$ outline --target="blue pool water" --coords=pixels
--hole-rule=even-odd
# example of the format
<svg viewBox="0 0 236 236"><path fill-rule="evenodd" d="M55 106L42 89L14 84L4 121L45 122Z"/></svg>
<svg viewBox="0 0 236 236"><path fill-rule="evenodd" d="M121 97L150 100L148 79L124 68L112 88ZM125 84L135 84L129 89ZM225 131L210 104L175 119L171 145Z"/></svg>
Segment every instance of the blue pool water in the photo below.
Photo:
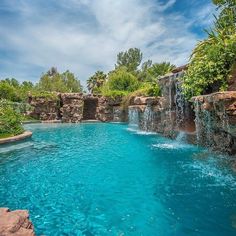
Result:
<svg viewBox="0 0 236 236"><path fill-rule="evenodd" d="M160 136L130 131L126 125L118 124L79 124L75 125L65 124L38 124L25 126L34 132L33 139L10 147L0 147L0 206L8 207L12 209L29 209L31 218L36 229L37 235L80 235L91 236L95 235L136 236L179 236L190 235L213 236L230 236L236 235L236 177L228 167L224 157L213 155L200 148L164 138Z"/></svg>

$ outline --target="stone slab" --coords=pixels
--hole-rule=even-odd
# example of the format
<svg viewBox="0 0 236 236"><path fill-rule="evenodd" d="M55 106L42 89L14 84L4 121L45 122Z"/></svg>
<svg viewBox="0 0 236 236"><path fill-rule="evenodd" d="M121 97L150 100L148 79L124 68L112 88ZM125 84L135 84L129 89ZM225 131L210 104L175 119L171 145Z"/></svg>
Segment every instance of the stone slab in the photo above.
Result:
<svg viewBox="0 0 236 236"><path fill-rule="evenodd" d="M32 136L32 132L30 131L25 131L25 132L19 135L11 137L5 138L0 139L0 144L5 144L13 142L15 142L23 140Z"/></svg>

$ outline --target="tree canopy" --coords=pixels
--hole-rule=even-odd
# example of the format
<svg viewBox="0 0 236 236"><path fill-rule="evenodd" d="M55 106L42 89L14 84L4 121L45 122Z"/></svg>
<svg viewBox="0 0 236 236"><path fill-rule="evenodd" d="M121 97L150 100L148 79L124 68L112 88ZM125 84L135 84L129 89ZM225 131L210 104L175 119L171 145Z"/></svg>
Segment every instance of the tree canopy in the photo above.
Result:
<svg viewBox="0 0 236 236"><path fill-rule="evenodd" d="M51 92L82 92L82 87L80 81L76 78L74 74L68 70L62 73L59 73L55 68L51 68L47 73L43 74L37 86L38 86L38 89L41 90Z"/></svg>
<svg viewBox="0 0 236 236"><path fill-rule="evenodd" d="M142 59L142 55L143 56L140 50L141 49L135 48L131 48L126 51L118 53L117 58L117 63L115 67L126 67L128 72L136 72L141 63Z"/></svg>
<svg viewBox="0 0 236 236"><path fill-rule="evenodd" d="M29 81L24 81L21 83L14 78L11 79L7 78L0 81L0 99L4 99L15 102L23 102L27 101L29 93L38 95L43 94L43 95L49 92L82 92L82 87L79 80L75 76L75 75L68 70L60 74L53 66L48 72L42 75L39 82L35 85Z"/></svg>
<svg viewBox="0 0 236 236"><path fill-rule="evenodd" d="M89 91L89 92L94 93L99 92L99 90L104 83L106 82L107 76L104 72L100 71L96 71L98 72L94 72L96 73L90 77L87 81L87 87Z"/></svg>

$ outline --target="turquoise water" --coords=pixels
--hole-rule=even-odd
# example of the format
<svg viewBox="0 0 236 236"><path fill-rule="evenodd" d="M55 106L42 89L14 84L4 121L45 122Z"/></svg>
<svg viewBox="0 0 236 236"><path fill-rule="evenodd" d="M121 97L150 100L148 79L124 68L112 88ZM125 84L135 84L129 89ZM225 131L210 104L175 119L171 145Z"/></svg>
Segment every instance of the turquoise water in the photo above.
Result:
<svg viewBox="0 0 236 236"><path fill-rule="evenodd" d="M228 167L224 157L216 156L199 148L179 142L170 140L157 135L135 132L129 130L127 125L117 124L79 124L75 125L65 124L36 124L25 126L34 132L33 139L10 147L0 147L0 205L14 209L29 209L31 217L36 229L37 235L82 235L89 236L96 235L139 236L182 236L186 235L217 236L227 236L236 235L236 177Z"/></svg>

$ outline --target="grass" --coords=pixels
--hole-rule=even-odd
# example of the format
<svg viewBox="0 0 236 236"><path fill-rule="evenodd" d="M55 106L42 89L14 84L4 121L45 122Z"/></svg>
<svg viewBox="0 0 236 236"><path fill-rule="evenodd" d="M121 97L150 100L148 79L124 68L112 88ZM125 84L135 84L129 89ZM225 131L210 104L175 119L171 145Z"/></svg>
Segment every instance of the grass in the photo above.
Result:
<svg viewBox="0 0 236 236"><path fill-rule="evenodd" d="M0 139L2 139L12 137L15 135L13 134L0 134Z"/></svg>

